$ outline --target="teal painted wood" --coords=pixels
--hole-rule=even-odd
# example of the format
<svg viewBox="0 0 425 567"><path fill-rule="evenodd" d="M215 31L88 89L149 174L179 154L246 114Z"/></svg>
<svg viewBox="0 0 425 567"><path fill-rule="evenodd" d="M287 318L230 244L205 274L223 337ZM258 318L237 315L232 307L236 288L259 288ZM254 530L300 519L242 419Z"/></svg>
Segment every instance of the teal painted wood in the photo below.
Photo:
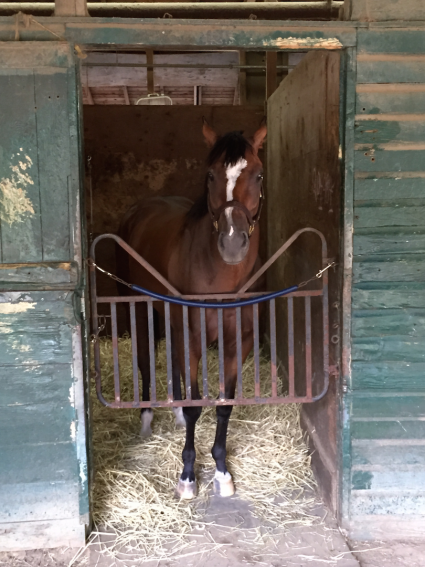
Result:
<svg viewBox="0 0 425 567"><path fill-rule="evenodd" d="M410 443L394 441L382 441L354 440L352 449L353 468L365 470L369 467L377 466L383 468L392 467L399 468L413 466L425 467L425 446L419 442L414 440ZM395 452L398 456L399 463L394 463L394 458Z"/></svg>
<svg viewBox="0 0 425 567"><path fill-rule="evenodd" d="M376 515L380 514L405 515L408 509L410 514L419 515L425 514L425 495L416 492L417 485L411 485L415 490L415 495L409 492L405 492L395 483L390 494L383 493L379 491L373 492L369 490L367 495L362 492L353 491L352 496L352 511L353 515Z"/></svg>
<svg viewBox="0 0 425 567"><path fill-rule="evenodd" d="M353 282L358 283L367 281L372 282L411 282L420 281L425 282L425 257L418 254L412 255L387 255L356 257L353 264Z"/></svg>
<svg viewBox="0 0 425 567"><path fill-rule="evenodd" d="M425 228L421 227L413 228L409 226L403 227L398 227L385 226L376 228L356 228L356 234L354 242L354 253L356 256L361 255L401 253L406 254L425 253Z"/></svg>
<svg viewBox="0 0 425 567"><path fill-rule="evenodd" d="M395 341L386 341L382 339L383 346L379 344L379 339L375 339L369 347L364 343L353 345L353 357L369 359L369 362L360 362L354 361L352 367L353 374L352 383L353 390L373 390L401 392L406 391L425 391L425 367L423 350L423 342ZM386 348L394 345L394 353L388 355ZM374 350L377 354L376 359L371 356ZM414 362L421 359L423 362ZM378 362L383 359L386 362Z"/></svg>
<svg viewBox="0 0 425 567"><path fill-rule="evenodd" d="M408 227L424 225L425 219L425 200L421 199L400 199L396 201L381 201L377 200L369 201L356 201L354 211L355 215L354 228L383 227L391 227L404 226Z"/></svg>
<svg viewBox="0 0 425 567"><path fill-rule="evenodd" d="M59 290L61 289L74 290L79 283L79 271L78 264L74 262L65 263L49 262L40 263L0 264L0 289L4 291L35 290Z"/></svg>
<svg viewBox="0 0 425 567"><path fill-rule="evenodd" d="M425 138L425 120L372 120L367 119L356 121L355 130L355 140L356 144L373 144L376 148L380 144L384 144L392 142L403 142L407 143L418 142L422 142Z"/></svg>
<svg viewBox="0 0 425 567"><path fill-rule="evenodd" d="M415 309L411 308L405 309L375 309L357 310L353 311L352 330L353 337L378 337L382 335L389 336L403 336L423 339L425 336L425 310L423 305L421 309Z"/></svg>
<svg viewBox="0 0 425 567"><path fill-rule="evenodd" d="M31 381L28 380L28 368L26 365L14 366L9 365L0 367L0 409L13 406L16 402L23 406L27 406L51 403L58 405L64 401L69 402L70 386L69 384L72 379L72 367L70 363L66 364L50 363L52 364L42 364L35 366L31 366Z"/></svg>
<svg viewBox="0 0 425 567"><path fill-rule="evenodd" d="M79 483L79 475L75 444L70 441L66 443L40 443L15 446L5 446L0 448L2 456L0 471L0 481L1 485L41 482L69 481ZM1 496L4 492L3 488L0 497L0 509L1 507Z"/></svg>
<svg viewBox="0 0 425 567"><path fill-rule="evenodd" d="M425 7L422 2L415 0L393 0L389 2L386 0L348 0L344 5L344 13L348 19L356 20L365 22L380 22L397 20L422 21L425 19Z"/></svg>
<svg viewBox="0 0 425 567"><path fill-rule="evenodd" d="M419 59L416 61L404 61L399 59L386 61L372 61L358 60L357 67L357 83L372 83L376 84L389 83L421 83L425 82L425 58Z"/></svg>
<svg viewBox="0 0 425 567"><path fill-rule="evenodd" d="M78 500L76 497L79 488L77 482L49 482L14 484L7 485L4 489L4 494L2 498L2 507L0 510L0 524L6 522L25 522L43 520L60 520L64 518L74 518L79 515Z"/></svg>
<svg viewBox="0 0 425 567"><path fill-rule="evenodd" d="M374 172L424 172L424 160L425 150L415 150L399 150L395 151L375 150L360 150L355 152L355 167L357 171Z"/></svg>
<svg viewBox="0 0 425 567"><path fill-rule="evenodd" d="M400 26L399 28L383 29L366 29L368 30L359 29L357 36L357 48L359 54L368 53L411 54L421 54L425 53L425 37L422 29L408 29L408 26ZM408 112L410 108L406 107L404 111Z"/></svg>
<svg viewBox="0 0 425 567"><path fill-rule="evenodd" d="M354 194L355 201L370 200L387 201L393 201L401 199L425 199L425 177L391 178L385 178L361 179L355 179ZM424 140L425 138L425 129L424 131ZM425 220L424 222L420 224L425 224Z"/></svg>
<svg viewBox="0 0 425 567"><path fill-rule="evenodd" d="M391 420L405 418L413 421L417 418L425 417L425 393L387 394L374 392L370 394L364 393L355 393L353 396L353 405L352 407L354 419L376 419L383 418Z"/></svg>
<svg viewBox="0 0 425 567"><path fill-rule="evenodd" d="M353 310L378 309L389 310L401 308L412 308L423 309L425 302L425 290L422 282L394 282L374 283L365 282L357 284L353 287L352 298L352 306Z"/></svg>
<svg viewBox="0 0 425 567"><path fill-rule="evenodd" d="M34 88L34 77L32 72L27 70L15 71L5 74L0 72L0 82L2 125L0 132L0 175L1 199L0 204L1 262L37 261L42 260L42 254L39 183Z"/></svg>
<svg viewBox="0 0 425 567"><path fill-rule="evenodd" d="M425 87L422 85L412 85L409 93L408 85L402 85L398 89L396 85L391 85L392 89L382 84L382 90L374 92L357 92L356 111L358 115L370 115L392 113L425 113Z"/></svg>
<svg viewBox="0 0 425 567"><path fill-rule="evenodd" d="M353 439L362 440L399 440L401 445L406 440L420 440L424 438L425 434L425 424L423 420L416 420L414 419L404 420L396 416L392 419L380 420L376 420L372 417L368 415L367 419L360 421L356 420L354 416L352 419L352 431ZM398 455L396 451L393 452L393 466L404 464L402 458L403 454Z"/></svg>
<svg viewBox="0 0 425 567"><path fill-rule="evenodd" d="M357 491L374 490L392 490L396 485L397 491L410 490L415 489L416 486L425 485L425 471L415 468L411 468L407 470L367 471L354 471L352 478L352 489ZM355 497L361 497L361 494L357 493Z"/></svg>
<svg viewBox="0 0 425 567"><path fill-rule="evenodd" d="M57 261L66 260L71 258L70 242L71 238L68 186L68 177L71 171L70 162L70 132L68 102L68 67L54 68L54 72L44 75L38 72L35 76L35 99L37 110L37 138L39 162L41 219L43 228L42 240L43 250L43 261Z"/></svg>

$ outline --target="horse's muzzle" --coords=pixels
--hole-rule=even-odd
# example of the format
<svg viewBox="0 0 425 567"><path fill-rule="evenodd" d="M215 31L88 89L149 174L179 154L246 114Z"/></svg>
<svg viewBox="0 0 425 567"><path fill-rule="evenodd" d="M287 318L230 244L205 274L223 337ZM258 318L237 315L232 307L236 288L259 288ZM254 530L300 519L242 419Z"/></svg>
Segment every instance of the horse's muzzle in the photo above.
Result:
<svg viewBox="0 0 425 567"><path fill-rule="evenodd" d="M249 240L248 233L245 231L234 230L230 235L229 232L220 232L218 238L218 249L221 256L225 263L230 264L239 264L245 257L249 249Z"/></svg>

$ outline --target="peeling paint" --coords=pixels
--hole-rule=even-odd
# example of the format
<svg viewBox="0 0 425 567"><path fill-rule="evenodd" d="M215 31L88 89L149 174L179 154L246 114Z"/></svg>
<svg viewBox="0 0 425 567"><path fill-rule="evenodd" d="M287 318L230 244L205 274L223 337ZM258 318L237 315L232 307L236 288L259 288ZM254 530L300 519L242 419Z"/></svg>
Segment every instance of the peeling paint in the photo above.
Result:
<svg viewBox="0 0 425 567"><path fill-rule="evenodd" d="M269 40L263 42L263 46L277 47L281 49L299 49L308 48L329 49L342 48L342 43L336 38L325 38L325 39L306 37L307 38L292 37L284 38L280 37L275 39Z"/></svg>
<svg viewBox="0 0 425 567"><path fill-rule="evenodd" d="M34 185L34 181L26 170L32 167L32 161L30 157L26 155L26 163L20 160L18 165L11 165L12 175L8 178L4 178L0 180L0 219L4 222L10 225L17 222L22 222L30 215L34 215L35 213L31 200L29 198L25 189L28 185Z"/></svg>
<svg viewBox="0 0 425 567"><path fill-rule="evenodd" d="M76 437L76 425L75 421L72 421L70 425L70 436L72 441L75 441Z"/></svg>
<svg viewBox="0 0 425 567"><path fill-rule="evenodd" d="M0 302L0 314L14 314L26 312L31 309L35 309L36 302L32 302L6 303Z"/></svg>

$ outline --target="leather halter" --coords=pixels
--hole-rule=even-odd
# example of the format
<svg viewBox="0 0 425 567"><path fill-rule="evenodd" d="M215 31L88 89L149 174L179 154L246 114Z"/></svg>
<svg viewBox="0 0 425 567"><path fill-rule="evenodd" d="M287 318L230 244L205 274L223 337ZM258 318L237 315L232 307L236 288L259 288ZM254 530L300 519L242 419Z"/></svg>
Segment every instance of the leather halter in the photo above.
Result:
<svg viewBox="0 0 425 567"><path fill-rule="evenodd" d="M225 202L219 207L215 213L212 210L210 202L210 196L208 191L207 201L208 209L214 227L217 233L218 231L218 221L221 215L226 209L232 207L241 210L245 215L248 221L249 227L249 231L248 236L250 237L254 230L256 225L260 219L263 202L264 195L263 194L263 190L261 187L258 209L256 214L252 216L248 209L239 201L235 200Z"/></svg>

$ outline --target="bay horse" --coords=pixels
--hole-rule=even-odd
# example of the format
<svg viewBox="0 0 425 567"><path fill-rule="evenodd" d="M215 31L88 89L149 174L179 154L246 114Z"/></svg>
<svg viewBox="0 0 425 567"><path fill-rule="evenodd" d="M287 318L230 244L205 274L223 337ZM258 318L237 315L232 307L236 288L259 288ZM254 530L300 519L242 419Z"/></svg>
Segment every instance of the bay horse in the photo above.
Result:
<svg viewBox="0 0 425 567"><path fill-rule="evenodd" d="M184 197L154 197L145 199L132 207L123 218L119 235L183 294L235 293L260 267L258 222L261 210L263 174L263 167L257 153L266 135L266 126L262 124L251 138L244 137L242 132L230 132L220 138L204 119L203 135L210 149L204 192L195 203ZM194 466L196 453L194 443L195 425L202 412L202 407L174 408L177 424L186 424L186 441L182 455L184 466L175 491L180 498L191 499L197 494ZM234 492L233 480L226 467L226 437L232 405L216 407L217 426L212 455L216 463L214 491L221 496L231 496ZM237 373L236 342L236 309L224 309L223 313L225 398L234 398ZM181 307L171 305L171 336L174 398L181 401L180 370L185 368L182 314ZM138 362L142 377L142 398L149 401L150 370L146 304L136 303ZM199 361L202 355L199 309L189 308L190 376L192 399L201 399L197 380ZM121 267L121 277L158 293L168 293L161 283L120 248L117 265ZM243 307L241 311L242 359L246 359L253 346L253 316L251 307ZM206 309L207 345L215 342L219 336L216 309ZM152 409L141 409L142 435L151 434ZM163 304L154 302L155 309L163 313Z"/></svg>

